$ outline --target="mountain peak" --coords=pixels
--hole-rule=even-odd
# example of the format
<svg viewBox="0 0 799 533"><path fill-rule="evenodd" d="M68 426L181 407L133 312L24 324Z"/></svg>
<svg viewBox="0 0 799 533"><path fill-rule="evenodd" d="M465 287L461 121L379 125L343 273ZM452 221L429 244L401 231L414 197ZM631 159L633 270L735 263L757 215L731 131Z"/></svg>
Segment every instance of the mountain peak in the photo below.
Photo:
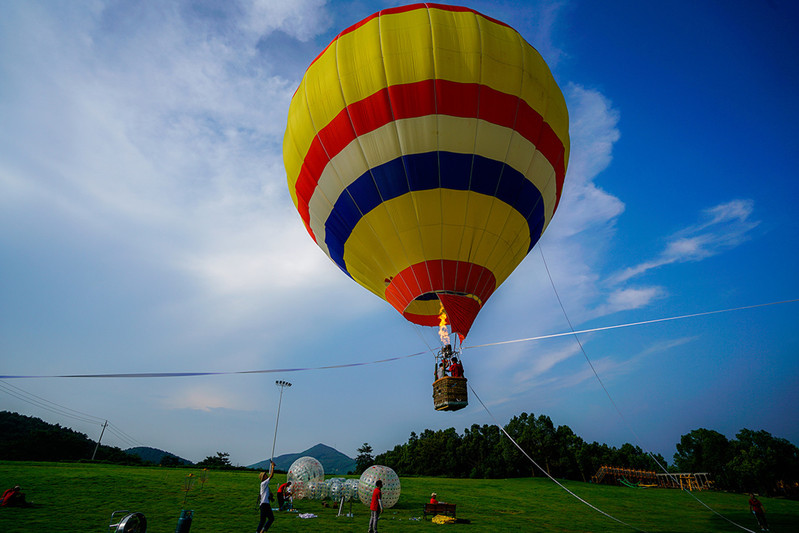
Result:
<svg viewBox="0 0 799 533"><path fill-rule="evenodd" d="M290 468L291 464L299 458L306 456L315 457L322 465L326 475L341 474L346 474L355 470L356 464L355 460L327 445L320 443L302 452L286 454L274 458L276 469L286 471ZM268 469L269 465L269 458L249 466L249 468L260 469Z"/></svg>

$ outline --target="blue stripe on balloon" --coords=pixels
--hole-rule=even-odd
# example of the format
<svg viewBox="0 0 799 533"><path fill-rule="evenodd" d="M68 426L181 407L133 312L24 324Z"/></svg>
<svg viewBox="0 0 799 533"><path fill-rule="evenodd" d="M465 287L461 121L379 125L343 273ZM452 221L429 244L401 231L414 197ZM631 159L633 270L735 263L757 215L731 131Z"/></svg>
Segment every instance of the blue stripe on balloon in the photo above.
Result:
<svg viewBox="0 0 799 533"><path fill-rule="evenodd" d="M347 270L343 257L345 243L361 218L382 203L413 191L421 191L442 188L475 192L498 198L515 209L527 220L530 233L530 250L542 233L544 221L544 203L540 191L518 171L503 163L477 155L446 152L429 152L418 154L405 155L371 169L351 183L338 198L325 224L325 241L331 258L346 274Z"/></svg>

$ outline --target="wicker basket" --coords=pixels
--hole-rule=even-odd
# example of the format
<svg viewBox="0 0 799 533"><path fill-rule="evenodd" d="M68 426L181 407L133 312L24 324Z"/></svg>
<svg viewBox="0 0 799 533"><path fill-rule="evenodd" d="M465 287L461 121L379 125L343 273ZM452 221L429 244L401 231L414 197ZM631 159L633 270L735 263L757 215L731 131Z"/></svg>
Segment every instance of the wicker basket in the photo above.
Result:
<svg viewBox="0 0 799 533"><path fill-rule="evenodd" d="M435 409L441 411L455 411L463 408L468 405L467 378L444 377L437 380L433 383L433 396Z"/></svg>

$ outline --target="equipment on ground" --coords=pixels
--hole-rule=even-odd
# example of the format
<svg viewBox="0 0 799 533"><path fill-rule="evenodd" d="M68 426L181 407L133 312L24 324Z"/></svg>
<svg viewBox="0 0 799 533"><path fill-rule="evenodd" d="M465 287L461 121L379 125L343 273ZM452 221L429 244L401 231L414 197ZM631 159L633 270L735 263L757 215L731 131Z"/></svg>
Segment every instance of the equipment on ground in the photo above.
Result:
<svg viewBox="0 0 799 533"><path fill-rule="evenodd" d="M112 511L111 518L111 522L108 527L112 533L146 533L147 521L143 513L137 512L130 512L127 510Z"/></svg>
<svg viewBox="0 0 799 533"><path fill-rule="evenodd" d="M175 531L175 533L189 533L193 517L193 510L188 510L182 509Z"/></svg>

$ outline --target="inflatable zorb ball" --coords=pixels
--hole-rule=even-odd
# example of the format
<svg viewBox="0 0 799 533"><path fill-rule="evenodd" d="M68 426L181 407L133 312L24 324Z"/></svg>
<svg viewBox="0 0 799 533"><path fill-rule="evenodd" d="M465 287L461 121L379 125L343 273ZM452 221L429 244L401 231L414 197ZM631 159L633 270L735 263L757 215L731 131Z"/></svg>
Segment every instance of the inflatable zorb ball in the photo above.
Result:
<svg viewBox="0 0 799 533"><path fill-rule="evenodd" d="M325 493L325 481L312 481L307 483L307 488L305 491L305 498L310 499L321 500L325 498L326 494Z"/></svg>
<svg viewBox="0 0 799 533"><path fill-rule="evenodd" d="M287 481L292 481L292 494L295 499L301 499L311 497L308 493L309 483L315 482L324 481L324 470L320 462L312 457L306 456L298 459L292 464L287 473Z"/></svg>
<svg viewBox="0 0 799 533"><path fill-rule="evenodd" d="M341 489L343 484L346 480L345 478L332 478L325 480L324 498L328 498L335 501L339 501L342 497L342 493Z"/></svg>
<svg viewBox="0 0 799 533"><path fill-rule="evenodd" d="M345 501L349 501L353 500L358 499L359 480L355 479L347 479L344 484L343 489L343 494Z"/></svg>
<svg viewBox="0 0 799 533"><path fill-rule="evenodd" d="M401 491L400 480L394 470L386 466L374 465L365 470L358 482L358 496L361 502L365 505L370 505L373 492L376 486L377 480L382 480L382 503L384 509L393 507L399 499Z"/></svg>
<svg viewBox="0 0 799 533"><path fill-rule="evenodd" d="M346 480L339 478L334 478L326 481L329 485L328 490L329 498L334 501L340 501L344 496L344 485Z"/></svg>

